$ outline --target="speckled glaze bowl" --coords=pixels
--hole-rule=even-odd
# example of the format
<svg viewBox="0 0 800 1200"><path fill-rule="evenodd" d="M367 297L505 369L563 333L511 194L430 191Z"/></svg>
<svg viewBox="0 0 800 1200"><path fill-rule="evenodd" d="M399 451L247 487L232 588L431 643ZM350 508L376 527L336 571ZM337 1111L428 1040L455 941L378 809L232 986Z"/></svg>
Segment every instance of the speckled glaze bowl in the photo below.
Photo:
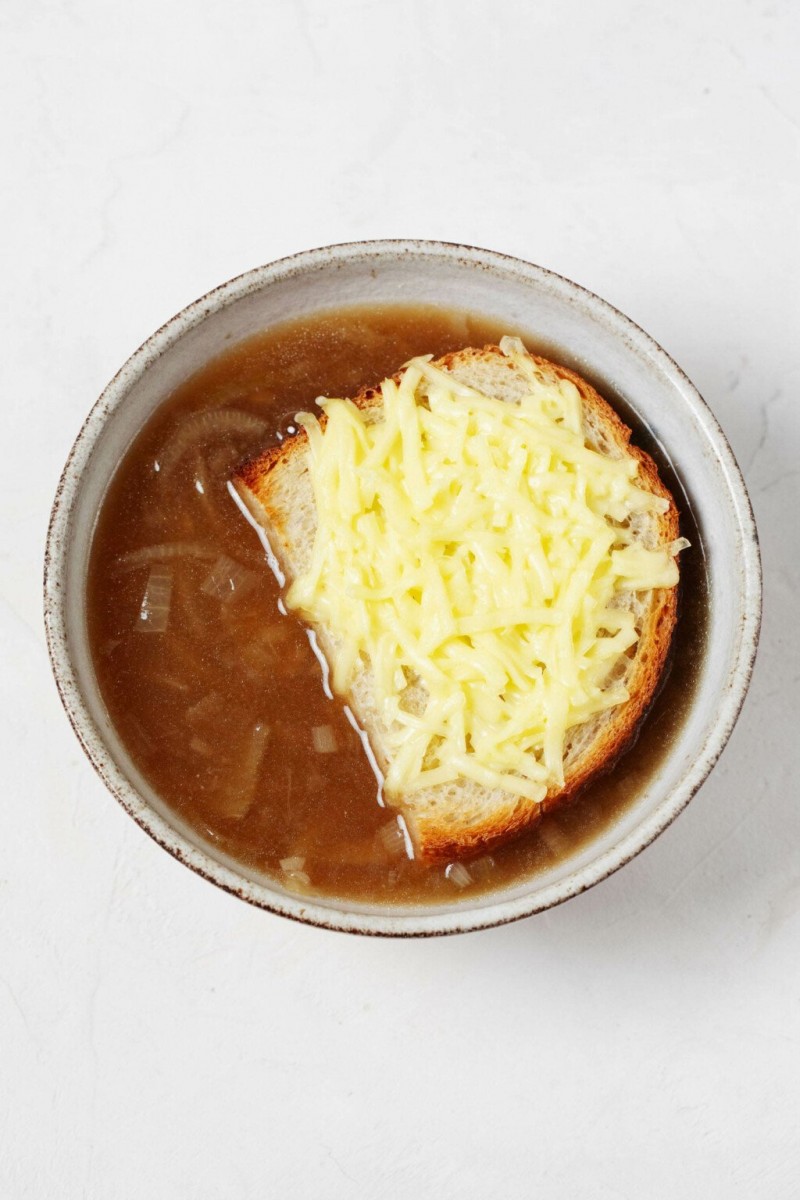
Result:
<svg viewBox="0 0 800 1200"><path fill-rule="evenodd" d="M725 746L746 694L756 651L761 613L761 577L756 528L742 477L719 424L683 372L647 334L608 304L577 285L542 268L486 250L424 241L375 241L315 249L254 270L219 287L174 317L133 354L97 401L78 436L59 483L49 529L45 573L45 619L52 666L66 712L87 755L110 790L139 825L180 861L242 899L284 916L333 929L396 936L445 934L489 927L540 912L579 893L611 874L649 844L682 810L701 785ZM588 847L529 881L490 895L432 906L392 907L292 896L274 881L253 875L206 843L160 800L137 770L110 724L94 675L87 641L84 588L92 533L104 492L125 450L155 408L179 383L236 340L294 317L339 306L369 303L422 302L467 309L504 321L510 331L535 331L545 344L564 348L576 368L607 384L648 425L667 452L691 501L706 555L710 587L708 640L692 706L660 769L628 809Z"/></svg>

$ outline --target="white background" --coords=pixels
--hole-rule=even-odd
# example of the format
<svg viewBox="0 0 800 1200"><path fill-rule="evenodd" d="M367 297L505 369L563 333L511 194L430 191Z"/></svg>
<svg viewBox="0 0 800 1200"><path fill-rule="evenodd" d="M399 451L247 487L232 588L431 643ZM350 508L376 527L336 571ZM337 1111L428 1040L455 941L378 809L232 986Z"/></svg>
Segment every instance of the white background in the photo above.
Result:
<svg viewBox="0 0 800 1200"><path fill-rule="evenodd" d="M798 94L799 6L779 0L641 3L630 0L387 2L5 0L0 8L2 159L2 409L0 936L0 1195L5 1198L485 1198L796 1197L800 1188L800 806L798 802L798 566L800 98ZM48 512L60 468L88 408L117 367L158 324L213 285L250 267L309 246L373 236L423 236L490 246L550 267L595 290L638 321L682 363L723 423L752 490L767 572L761 655L749 699L725 756L684 816L651 848L614 878L550 914L482 934L410 943L360 939L299 926L248 907L191 874L146 838L106 793L78 749L51 682L40 614L40 570Z"/></svg>

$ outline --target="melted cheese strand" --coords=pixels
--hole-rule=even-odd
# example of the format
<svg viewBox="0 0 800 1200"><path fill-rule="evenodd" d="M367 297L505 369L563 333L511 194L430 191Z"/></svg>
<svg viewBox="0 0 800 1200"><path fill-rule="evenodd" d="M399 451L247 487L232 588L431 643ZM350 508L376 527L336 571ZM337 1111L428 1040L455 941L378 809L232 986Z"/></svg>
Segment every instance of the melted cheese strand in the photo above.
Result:
<svg viewBox="0 0 800 1200"><path fill-rule="evenodd" d="M399 383L383 382L381 419L363 415L349 400L324 399L325 427L310 413L297 418L308 434L308 457L319 522L309 569L290 588L285 602L311 622L327 625L341 649L331 665L333 689L346 695L357 665L369 663L386 740L388 795L469 779L537 801L564 781L564 751L569 729L626 700L625 686L608 682L615 665L638 639L633 614L614 604L620 593L674 586L678 577L673 555L682 545L652 550L632 541L626 525L637 513L663 511L667 502L637 486L638 464L632 455L605 456L585 445L579 393L571 382L544 375L515 339L503 339L502 348L524 375L530 388L519 403L506 403L461 383L423 357L407 364Z"/></svg>

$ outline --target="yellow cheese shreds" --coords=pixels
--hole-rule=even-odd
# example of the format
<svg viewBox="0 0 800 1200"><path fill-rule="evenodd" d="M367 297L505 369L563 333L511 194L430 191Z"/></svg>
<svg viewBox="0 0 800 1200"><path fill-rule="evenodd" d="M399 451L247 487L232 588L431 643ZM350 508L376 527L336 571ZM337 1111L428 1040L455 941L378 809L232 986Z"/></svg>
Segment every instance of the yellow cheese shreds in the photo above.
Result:
<svg viewBox="0 0 800 1200"><path fill-rule="evenodd" d="M608 682L615 662L638 640L633 616L618 599L621 594L676 584L675 546L654 551L632 541L626 524L639 513L663 510L664 501L637 486L638 466L633 456L610 457L591 450L583 438L580 397L573 384L542 374L514 339L503 339L503 350L523 372L530 389L519 403L506 403L462 384L424 358L408 363L399 382L382 384L382 418L370 421L349 400L324 400L325 428L310 414L297 417L309 435L308 453L318 524L309 570L291 585L286 604L311 622L328 626L341 650L332 665L333 688L346 694L356 670L369 663L385 737L388 794L409 792L466 778L537 801L563 781L564 746L569 729L626 700L625 686Z"/></svg>

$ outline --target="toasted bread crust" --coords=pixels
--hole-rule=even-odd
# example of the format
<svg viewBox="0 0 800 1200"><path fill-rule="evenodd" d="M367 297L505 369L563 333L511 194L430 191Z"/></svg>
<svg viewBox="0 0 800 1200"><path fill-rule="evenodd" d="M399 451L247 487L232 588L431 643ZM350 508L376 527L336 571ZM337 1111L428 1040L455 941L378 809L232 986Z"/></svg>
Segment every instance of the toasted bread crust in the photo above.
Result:
<svg viewBox="0 0 800 1200"><path fill-rule="evenodd" d="M658 689L667 659L677 615L677 587L652 591L627 681L629 699L612 710L589 745L566 767L564 787L550 791L540 805L505 792L492 793L492 813L480 822L459 826L445 820L413 819L409 821L418 850L427 862L445 862L475 855L510 837L532 823L541 814L567 801L597 776L609 770L634 739ZM295 574L285 516L273 493L285 467L298 465L295 456L304 454L307 436L302 428L296 435L244 464L234 477L237 488L253 514L269 533L272 546L289 578ZM657 518L657 544L667 545L679 536L679 517L675 502L660 477L655 461L644 451L630 443L631 432L618 415L586 380L562 365L531 354L533 361L544 371L572 381L580 395L585 418L590 417L616 451L636 458L639 467L638 486L669 501L669 509ZM468 349L448 354L436 361L440 368L454 373L483 359L496 369L501 362L513 371L513 365L495 345L480 350ZM383 402L379 388L365 387L352 401L363 411L379 408Z"/></svg>

